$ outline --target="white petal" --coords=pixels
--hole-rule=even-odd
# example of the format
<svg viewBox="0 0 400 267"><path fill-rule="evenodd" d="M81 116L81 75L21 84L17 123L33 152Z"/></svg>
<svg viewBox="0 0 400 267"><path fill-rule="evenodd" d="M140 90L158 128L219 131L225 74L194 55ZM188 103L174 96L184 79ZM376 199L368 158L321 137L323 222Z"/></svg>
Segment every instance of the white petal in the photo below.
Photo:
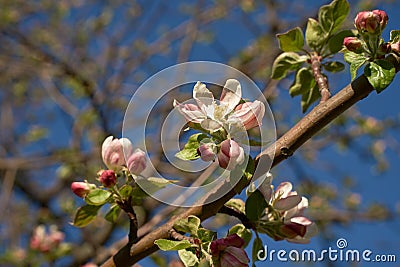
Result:
<svg viewBox="0 0 400 267"><path fill-rule="evenodd" d="M196 101L199 107L208 115L211 113L210 109L212 109L213 109L214 105L214 98L212 93L207 89L206 85L200 82L197 82L193 90L193 97ZM213 110L212 111L212 115L214 113Z"/></svg>
<svg viewBox="0 0 400 267"><path fill-rule="evenodd" d="M201 121L201 124L200 124L202 128L211 132L214 132L220 129L221 129L222 125L218 122L214 120L210 119L203 119L205 120Z"/></svg>
<svg viewBox="0 0 400 267"><path fill-rule="evenodd" d="M274 197L277 198L279 197L284 198L288 196L291 191L293 187L291 183L289 182L282 182L276 189Z"/></svg>
<svg viewBox="0 0 400 267"><path fill-rule="evenodd" d="M283 211L289 210L297 206L301 201L301 197L297 195L292 195L294 196L289 196L285 198L282 198L275 202L274 204L274 208L278 210Z"/></svg>
<svg viewBox="0 0 400 267"><path fill-rule="evenodd" d="M234 109L240 102L242 95L240 82L234 79L228 79L225 84L222 92L220 100L221 104L227 106L225 114L227 114L234 110Z"/></svg>

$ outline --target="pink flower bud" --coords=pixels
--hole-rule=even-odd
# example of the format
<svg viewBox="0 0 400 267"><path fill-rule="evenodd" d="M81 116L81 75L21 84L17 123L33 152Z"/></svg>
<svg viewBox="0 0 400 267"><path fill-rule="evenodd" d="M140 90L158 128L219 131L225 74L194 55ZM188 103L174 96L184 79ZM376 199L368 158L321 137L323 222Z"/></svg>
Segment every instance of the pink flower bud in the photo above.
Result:
<svg viewBox="0 0 400 267"><path fill-rule="evenodd" d="M126 165L124 154L128 156L131 155L133 149L130 141L126 138L117 139L113 139L113 136L108 136L110 137L106 138L102 145L102 157L103 161L107 167L111 169L118 170L122 168L122 167Z"/></svg>
<svg viewBox="0 0 400 267"><path fill-rule="evenodd" d="M345 37L343 43L343 44L348 50L353 52L360 51L362 44L361 40L360 40L356 37Z"/></svg>
<svg viewBox="0 0 400 267"><path fill-rule="evenodd" d="M95 185L84 182L73 182L71 185L71 189L75 195L80 196L78 197L84 198L90 191L90 190L95 188Z"/></svg>
<svg viewBox="0 0 400 267"><path fill-rule="evenodd" d="M109 188L109 187L113 187L116 183L117 182L117 178L114 171L112 170L104 170L100 172L99 171L99 176L98 180L101 182L103 186Z"/></svg>
<svg viewBox="0 0 400 267"><path fill-rule="evenodd" d="M229 170L233 170L236 166L237 164L241 164L244 160L244 151L242 147L240 147L238 143L231 139L228 139L221 142L220 152L218 154L218 160L220 167Z"/></svg>
<svg viewBox="0 0 400 267"><path fill-rule="evenodd" d="M210 250L212 257L213 263L215 267L231 266L232 267L241 267L248 266L249 261L250 261L243 247L245 243L243 239L236 234L232 234L224 238L215 240L211 242L210 246Z"/></svg>
<svg viewBox="0 0 400 267"><path fill-rule="evenodd" d="M396 53L399 54L400 54L400 40L399 42L393 43L391 45L391 51Z"/></svg>
<svg viewBox="0 0 400 267"><path fill-rule="evenodd" d="M233 118L235 118L239 119L245 128L247 130L261 125L262 123L262 119L264 115L265 111L265 107L263 103L257 100L253 102L246 102L242 104L240 104L235 108L235 112L233 114Z"/></svg>
<svg viewBox="0 0 400 267"><path fill-rule="evenodd" d="M134 153L128 158L127 163L128 169L129 169L131 173L138 175L146 168L146 156L145 152L140 149L136 149Z"/></svg>
<svg viewBox="0 0 400 267"><path fill-rule="evenodd" d="M359 12L356 17L354 22L356 27L360 33L362 33L366 32L372 34L381 33L382 31L386 26L388 22L388 17L385 11L379 10L374 10L372 11L367 11Z"/></svg>
<svg viewBox="0 0 400 267"><path fill-rule="evenodd" d="M215 159L216 155L216 151L217 149L215 144L213 143L203 143L205 144L201 144L198 149L198 153L199 153L202 160L208 162L208 161L212 161Z"/></svg>

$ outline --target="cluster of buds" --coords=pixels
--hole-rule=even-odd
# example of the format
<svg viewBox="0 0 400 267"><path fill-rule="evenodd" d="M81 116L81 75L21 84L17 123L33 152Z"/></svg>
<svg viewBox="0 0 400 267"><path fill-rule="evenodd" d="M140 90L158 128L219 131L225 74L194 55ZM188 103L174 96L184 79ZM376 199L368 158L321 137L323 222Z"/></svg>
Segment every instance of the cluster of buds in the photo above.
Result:
<svg viewBox="0 0 400 267"><path fill-rule="evenodd" d="M47 253L54 249L58 247L64 239L64 235L62 232L58 231L57 227L53 225L51 226L50 227L48 234L44 225L39 225L34 229L33 234L30 241L30 245L31 249L39 251L43 253Z"/></svg>
<svg viewBox="0 0 400 267"><path fill-rule="evenodd" d="M212 93L207 88L205 84L197 82L193 90L193 98L197 104L182 104L174 99L174 106L185 118L187 122L197 124L196 128L200 128L214 136L218 136L215 142L209 139L201 144L198 149L198 153L203 161L214 161L217 157L220 167L229 170L234 169L236 165L241 164L244 159L244 150L239 144L243 137L243 133L253 128L261 126L263 117L265 112L265 107L263 103L257 100L253 102L242 102L241 84L236 79L227 79L221 95L219 103L216 102Z"/></svg>
<svg viewBox="0 0 400 267"><path fill-rule="evenodd" d="M226 238L218 239L211 242L210 247L211 254L213 262L213 266L218 267L230 266L231 267L247 267L250 260L249 259L243 247L244 247L245 241L236 234L232 234L227 236Z"/></svg>
<svg viewBox="0 0 400 267"><path fill-rule="evenodd" d="M354 23L357 29L360 33L361 34L365 33L372 34L380 34L386 26L388 22L388 17L385 11L379 10L375 10L371 11L367 11L359 12L356 17Z"/></svg>
<svg viewBox="0 0 400 267"><path fill-rule="evenodd" d="M379 10L374 10L372 11L367 11L359 12L354 20L354 24L359 33L361 39L354 37L348 37L344 38L343 44L349 51L357 53L361 53L364 51L373 56L379 58L384 57L384 55L388 53L393 49L389 43L381 43L381 33L385 28L388 22L388 17L385 11Z"/></svg>
<svg viewBox="0 0 400 267"><path fill-rule="evenodd" d="M308 206L308 202L307 198L299 196L296 191L292 191L293 185L289 182L282 182L274 191L271 184L269 183L262 184L259 189L269 204L267 209L265 210L265 214L260 221L261 228L264 222L265 222L268 228L265 232L275 240L282 240L284 239L290 242L297 243L308 243L310 238L318 232L315 223L306 217L304 215L304 211ZM271 224L271 222L276 222L275 224Z"/></svg>
<svg viewBox="0 0 400 267"><path fill-rule="evenodd" d="M105 188L111 188L117 184L117 174L123 170L127 170L134 175L138 175L142 173L146 167L146 153L140 149L133 150L133 146L129 139L125 138L115 139L111 135L104 140L101 153L104 164L109 168L106 170L100 170L97 174L98 180ZM95 184L91 184L87 182L73 182L71 185L71 191L78 196L83 198L92 190L97 188Z"/></svg>
<svg viewBox="0 0 400 267"><path fill-rule="evenodd" d="M110 169L116 171L120 170L126 166L130 172L136 175L138 175L145 169L146 165L146 159L145 152L140 149L133 150L132 144L129 139L126 138L114 139L113 136L108 136L105 140L102 145L102 158L105 165ZM124 159L126 155L127 160Z"/></svg>

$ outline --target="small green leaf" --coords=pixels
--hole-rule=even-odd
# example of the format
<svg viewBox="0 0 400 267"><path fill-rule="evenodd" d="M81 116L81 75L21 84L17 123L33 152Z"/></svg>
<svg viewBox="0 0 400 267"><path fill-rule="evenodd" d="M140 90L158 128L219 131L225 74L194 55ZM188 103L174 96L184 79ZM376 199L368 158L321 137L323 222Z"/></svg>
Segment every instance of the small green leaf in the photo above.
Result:
<svg viewBox="0 0 400 267"><path fill-rule="evenodd" d="M77 227L83 227L87 225L93 221L96 217L99 209L101 208L100 206L86 205L87 206L79 207L77 211L74 218L73 225Z"/></svg>
<svg viewBox="0 0 400 267"><path fill-rule="evenodd" d="M161 250L166 251L172 251L179 250L191 247L191 243L187 240L183 240L179 241L164 239L159 239L154 242Z"/></svg>
<svg viewBox="0 0 400 267"><path fill-rule="evenodd" d="M126 198L132 195L133 190L134 190L132 186L127 184L126 184L122 186L119 190L121 194L124 198Z"/></svg>
<svg viewBox="0 0 400 267"><path fill-rule="evenodd" d="M243 174L246 178L247 180L251 180L251 179L253 176L255 169L255 163L254 159L250 156L248 157L248 161L246 167L246 168Z"/></svg>
<svg viewBox="0 0 400 267"><path fill-rule="evenodd" d="M113 223L115 223L117 220L121 212L121 208L117 205L116 204L111 206L108 212L105 216L105 219L110 222Z"/></svg>
<svg viewBox="0 0 400 267"><path fill-rule="evenodd" d="M112 194L111 192L101 189L92 189L85 198L85 202L90 205L100 206L105 204Z"/></svg>
<svg viewBox="0 0 400 267"><path fill-rule="evenodd" d="M197 235L199 239L200 239L202 243L208 243L216 239L217 237L217 233L207 229L203 228L199 228L197 232Z"/></svg>
<svg viewBox="0 0 400 267"><path fill-rule="evenodd" d="M177 220L174 224L174 228L178 231L188 233L193 236L197 237L197 232L201 222L199 218L195 216L191 215L189 217Z"/></svg>
<svg viewBox="0 0 400 267"><path fill-rule="evenodd" d="M331 61L324 64L323 65L324 69L330 72L336 73L334 72L339 72L345 69L345 65L343 63L336 61Z"/></svg>
<svg viewBox="0 0 400 267"><path fill-rule="evenodd" d="M193 252L188 250L182 249L183 250L179 250L178 253L179 257L185 266L186 267L190 267L195 266L199 263L199 259L197 257Z"/></svg>
<svg viewBox="0 0 400 267"><path fill-rule="evenodd" d="M260 259L258 256L261 256L261 258L265 255L263 254L268 252L264 251L264 253L260 253L262 255L259 255L259 252L259 251L264 249L262 241L259 237L256 237L253 242L252 251L252 261L254 265L254 262L259 261Z"/></svg>
<svg viewBox="0 0 400 267"><path fill-rule="evenodd" d="M275 59L275 60L272 67L272 73L271 78L279 80L285 77L289 71L295 70L299 68L308 58L307 56L300 56L299 54L292 52L285 52L281 54Z"/></svg>
<svg viewBox="0 0 400 267"><path fill-rule="evenodd" d="M350 10L350 6L348 2L345 0L335 0L330 3L330 4L322 6L319 10L319 21L323 29L327 32L331 33L335 32L346 18Z"/></svg>
<svg viewBox="0 0 400 267"><path fill-rule="evenodd" d="M308 110L309 106L321 97L317 84L307 93L302 95L302 99L301 104L303 114L304 113Z"/></svg>
<svg viewBox="0 0 400 267"><path fill-rule="evenodd" d="M353 52L346 49L344 51L344 60L351 65L350 66L351 79L354 80L357 74L357 70L366 62L366 59L364 55Z"/></svg>
<svg viewBox="0 0 400 267"><path fill-rule="evenodd" d="M375 60L377 61L371 62L365 67L364 72L364 73L368 80L377 92L379 93L382 91L392 82L395 75L395 68L392 63L389 62L385 60Z"/></svg>
<svg viewBox="0 0 400 267"><path fill-rule="evenodd" d="M323 44L327 41L328 35L324 30L320 24L315 19L309 18L308 21L306 31L306 39L307 45L316 51L320 51L322 48Z"/></svg>
<svg viewBox="0 0 400 267"><path fill-rule="evenodd" d="M236 234L240 237L245 241L245 243L244 247L247 247L248 243L250 242L252 237L252 233L251 230L247 229L243 224L237 224L235 225L229 229L228 234Z"/></svg>
<svg viewBox="0 0 400 267"><path fill-rule="evenodd" d="M279 45L281 50L285 52L297 52L301 51L304 45L304 39L302 31L299 27L290 30L286 32L281 34L277 34L277 37L279 41Z"/></svg>
<svg viewBox="0 0 400 267"><path fill-rule="evenodd" d="M201 140L208 137L207 136L207 135L200 133L193 135L189 137L188 142L187 142L182 150L175 154L176 157L183 160L194 160L199 158L200 156L197 151L200 145Z"/></svg>
<svg viewBox="0 0 400 267"><path fill-rule="evenodd" d="M392 30L390 33L390 42L395 43L400 41L400 30Z"/></svg>
<svg viewBox="0 0 400 267"><path fill-rule="evenodd" d="M304 94L306 93L314 87L316 83L314 77L309 68L302 68L297 71L294 82L293 83L289 89L289 94L293 97L297 95Z"/></svg>
<svg viewBox="0 0 400 267"><path fill-rule="evenodd" d="M137 179L137 183L143 191L150 195L160 190L161 189L166 187L167 185L172 183L176 181L172 180L168 180L164 178L156 177L150 177L146 178L143 178ZM135 192L135 190L133 193L134 196Z"/></svg>
<svg viewBox="0 0 400 267"><path fill-rule="evenodd" d="M330 53L334 54L340 51L343 47L343 42L345 37L350 37L355 36L354 32L351 30L345 30L341 31L329 38L328 42L328 46L330 51Z"/></svg>
<svg viewBox="0 0 400 267"><path fill-rule="evenodd" d="M245 203L244 201L240 199L232 198L226 204L225 202L225 206L235 209L243 213L245 213Z"/></svg>
<svg viewBox="0 0 400 267"><path fill-rule="evenodd" d="M251 194L247 199L245 205L246 216L250 219L248 220L255 222L259 220L262 216L268 204L267 203L264 197L260 191L257 190Z"/></svg>

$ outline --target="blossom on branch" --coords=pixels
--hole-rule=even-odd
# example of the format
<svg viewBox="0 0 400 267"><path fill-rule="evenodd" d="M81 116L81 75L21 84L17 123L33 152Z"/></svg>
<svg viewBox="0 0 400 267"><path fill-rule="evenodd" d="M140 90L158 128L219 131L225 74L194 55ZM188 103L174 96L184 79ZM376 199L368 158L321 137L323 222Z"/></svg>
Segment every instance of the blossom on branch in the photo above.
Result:
<svg viewBox="0 0 400 267"><path fill-rule="evenodd" d="M92 189L96 188L96 185L87 183L88 182L73 182L71 185L71 189L75 195L80 196L78 197L84 198Z"/></svg>
<svg viewBox="0 0 400 267"><path fill-rule="evenodd" d="M222 142L221 141L220 150L218 154L218 162L220 166L221 167L228 170L232 170L239 164L243 163L244 159L245 161L244 151L243 149L238 143L231 139L227 139Z"/></svg>
<svg viewBox="0 0 400 267"><path fill-rule="evenodd" d="M371 11L367 11L359 12L356 17L354 23L357 29L360 33L379 34L381 33L386 26L388 22L388 17L385 11L379 10L375 10Z"/></svg>
<svg viewBox="0 0 400 267"><path fill-rule="evenodd" d="M227 266L234 267L241 267L248 266L249 261L250 261L244 249L243 248L245 243L243 239L236 234L231 234L225 238L219 239L212 241L210 245L210 249L212 257L214 267L223 267Z"/></svg>
<svg viewBox="0 0 400 267"><path fill-rule="evenodd" d="M113 136L108 136L105 140L102 145L102 159L105 164L109 169L118 170L122 169L126 164L124 153L128 156L132 154L133 148L131 143L129 139L125 138L118 139L117 137L115 140Z"/></svg>
<svg viewBox="0 0 400 267"><path fill-rule="evenodd" d="M145 152L138 148L130 155L127 161L127 166L129 170L132 174L139 175L146 167L146 156Z"/></svg>

